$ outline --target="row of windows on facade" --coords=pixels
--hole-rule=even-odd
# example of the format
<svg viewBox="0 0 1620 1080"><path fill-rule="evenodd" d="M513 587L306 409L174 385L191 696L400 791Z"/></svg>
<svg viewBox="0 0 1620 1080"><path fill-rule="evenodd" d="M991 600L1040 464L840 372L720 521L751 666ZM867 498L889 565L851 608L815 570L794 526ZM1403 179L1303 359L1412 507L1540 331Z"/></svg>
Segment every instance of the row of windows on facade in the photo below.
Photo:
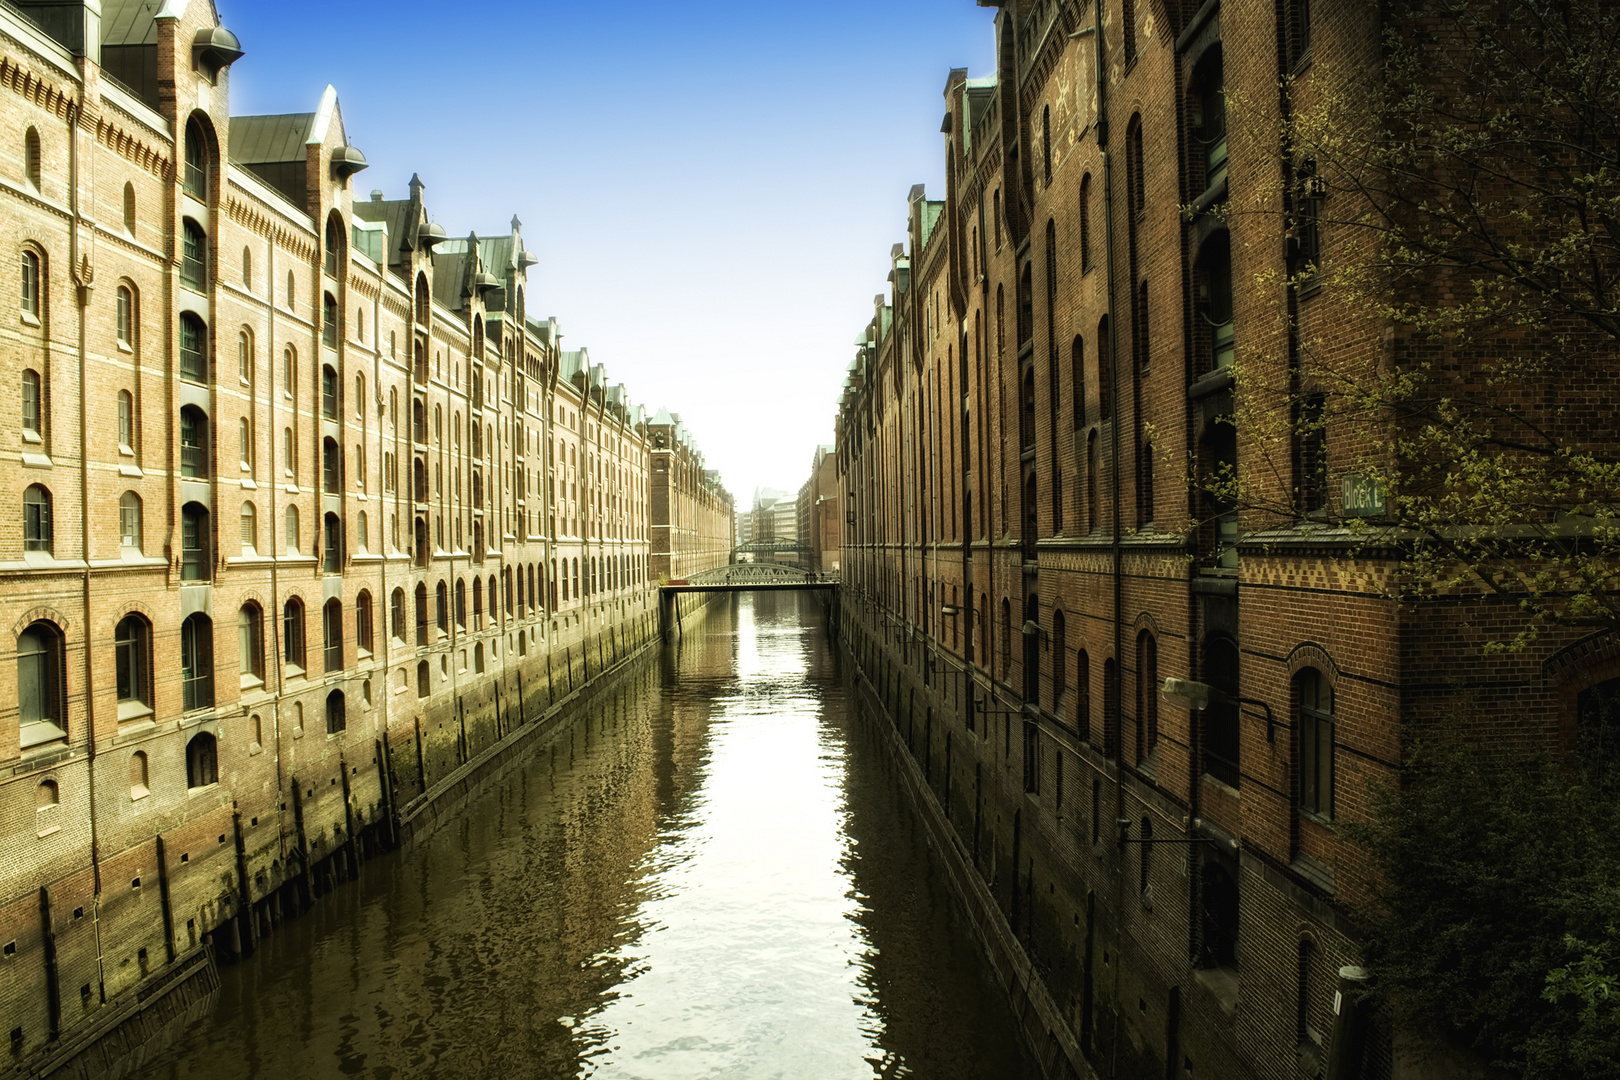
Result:
<svg viewBox="0 0 1620 1080"><path fill-rule="evenodd" d="M1101 729L1094 724L1093 663L1086 648L1069 651L1066 613L1059 609L1052 615L1050 681L1043 686L1038 598L1031 596L1025 604L1022 638L1023 699L1072 720L1082 740L1101 744L1109 754L1121 754L1124 733L1113 726L1126 718L1120 699L1120 675L1114 658L1104 659L1102 670ZM1317 667L1306 667L1295 675L1292 685L1297 777L1297 806L1326 819L1333 815L1334 702L1332 685ZM1239 652L1235 639L1219 633L1204 642L1202 670L1215 695L1209 706L1194 715L1201 728L1202 769L1206 774L1236 790L1243 784L1240 759ZM1156 636L1146 629L1137 636L1135 661L1136 705L1130 716L1134 762L1140 766L1151 758L1159 743L1159 678ZM1014 613L1010 599L1004 598L1000 607L999 650L991 652L993 632L987 598L981 595L979 612L970 614L978 626L977 663L1006 683L1012 677ZM954 617L949 626L949 646L956 650L959 641ZM1026 767L1026 784L1037 783L1038 772ZM1071 662L1074 679L1071 695Z"/></svg>
<svg viewBox="0 0 1620 1080"><path fill-rule="evenodd" d="M19 712L24 747L65 737L63 634L51 623L37 622L18 638ZM142 615L128 615L115 630L116 687L121 720L147 715L153 707L151 625ZM570 577L558 572L558 560L552 560L552 581L533 563L486 579L492 628L495 623L498 596L508 616L538 616L546 609L541 599L548 594L555 608L559 580L563 602L569 599ZM182 623L181 648L182 707L186 711L214 707L213 624L207 615L195 612ZM644 577L645 569L628 553L614 558L586 558L583 583L579 558L562 561L571 570L574 595L590 595L600 589L617 589L632 577ZM264 685L263 611L252 601L240 609L238 619L239 679L243 690ZM305 612L301 598L287 600L282 611L283 671L292 676L306 671ZM322 664L326 674L344 669L344 605L334 597L322 607ZM353 638L359 659L369 658L373 650L373 605L370 591L362 590L356 597ZM405 590L397 587L390 596L390 633L403 644L409 636ZM430 644L427 585L419 582L415 590L415 644ZM449 586L441 579L435 589L435 623L441 637L449 634ZM484 630L486 580L475 576L472 587L472 625L475 632ZM464 579L454 585L454 616L457 629L467 628L467 591Z"/></svg>

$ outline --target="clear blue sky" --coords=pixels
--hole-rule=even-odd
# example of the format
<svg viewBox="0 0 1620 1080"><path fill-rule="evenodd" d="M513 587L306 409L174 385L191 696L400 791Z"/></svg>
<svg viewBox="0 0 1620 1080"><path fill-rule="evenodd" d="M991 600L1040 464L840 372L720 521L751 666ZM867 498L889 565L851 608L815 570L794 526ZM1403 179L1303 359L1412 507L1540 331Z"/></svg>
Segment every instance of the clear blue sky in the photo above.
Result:
<svg viewBox="0 0 1620 1080"><path fill-rule="evenodd" d="M529 313L560 318L566 347L584 347L643 405L679 412L740 503L761 485L798 490L817 444L832 441L837 391L874 295L885 290L890 246L905 239L905 196L914 182L943 198L943 87L952 66L983 76L993 69L993 12L966 0L715 0L700 4L642 2L556 4L500 0L479 4L216 0L223 23L239 36L247 55L232 68L233 114L310 111L328 82L337 88L348 136L371 163L354 181L358 199L374 188L401 199L412 172L422 175L430 214L452 234L503 233L515 213L541 262L530 271Z"/></svg>

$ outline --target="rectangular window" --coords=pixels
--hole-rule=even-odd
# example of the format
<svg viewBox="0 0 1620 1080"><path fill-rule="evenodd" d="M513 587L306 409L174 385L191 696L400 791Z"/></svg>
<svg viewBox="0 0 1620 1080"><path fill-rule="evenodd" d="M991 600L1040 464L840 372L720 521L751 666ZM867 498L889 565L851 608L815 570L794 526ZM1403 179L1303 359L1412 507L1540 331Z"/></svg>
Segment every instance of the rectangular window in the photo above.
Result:
<svg viewBox="0 0 1620 1080"><path fill-rule="evenodd" d="M205 343L204 339L205 331L201 322L192 317L182 317L180 321L180 374L182 378L199 382L205 380L204 353Z"/></svg>

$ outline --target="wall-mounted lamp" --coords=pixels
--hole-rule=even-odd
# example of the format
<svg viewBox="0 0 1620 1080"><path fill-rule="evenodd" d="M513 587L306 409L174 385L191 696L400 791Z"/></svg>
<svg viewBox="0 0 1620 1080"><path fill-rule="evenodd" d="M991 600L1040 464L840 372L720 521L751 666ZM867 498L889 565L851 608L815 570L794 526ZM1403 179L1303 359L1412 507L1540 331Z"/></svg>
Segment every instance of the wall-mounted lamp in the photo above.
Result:
<svg viewBox="0 0 1620 1080"><path fill-rule="evenodd" d="M943 617L954 617L958 615L961 609L956 605L947 603L941 605L940 612Z"/></svg>
<svg viewBox="0 0 1620 1080"><path fill-rule="evenodd" d="M1167 676L1161 688L1161 695L1170 702L1195 711L1199 711L1207 708L1216 691L1209 684Z"/></svg>

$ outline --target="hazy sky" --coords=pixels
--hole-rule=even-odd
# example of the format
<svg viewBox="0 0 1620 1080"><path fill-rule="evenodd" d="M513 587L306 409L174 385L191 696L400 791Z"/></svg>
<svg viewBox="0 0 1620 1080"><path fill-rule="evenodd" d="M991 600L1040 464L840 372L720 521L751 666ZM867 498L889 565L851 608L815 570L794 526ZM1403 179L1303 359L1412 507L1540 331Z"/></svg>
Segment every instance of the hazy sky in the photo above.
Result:
<svg viewBox="0 0 1620 1080"><path fill-rule="evenodd" d="M966 0L712 0L702 3L487 0L480 4L216 0L223 23L239 36L247 55L232 69L232 112L238 114L313 111L327 82L336 86L348 135L371 165L354 179L357 199L375 188L402 199L412 172L422 175L429 214L453 236L505 233L514 213L540 263L529 272L528 312L560 319L566 348L585 347L639 403L680 413L740 504L760 485L798 490L817 444L832 441L837 393L875 294L885 291L890 246L905 239L906 192L916 182L943 198L943 90L950 67L993 70L993 12Z"/></svg>

